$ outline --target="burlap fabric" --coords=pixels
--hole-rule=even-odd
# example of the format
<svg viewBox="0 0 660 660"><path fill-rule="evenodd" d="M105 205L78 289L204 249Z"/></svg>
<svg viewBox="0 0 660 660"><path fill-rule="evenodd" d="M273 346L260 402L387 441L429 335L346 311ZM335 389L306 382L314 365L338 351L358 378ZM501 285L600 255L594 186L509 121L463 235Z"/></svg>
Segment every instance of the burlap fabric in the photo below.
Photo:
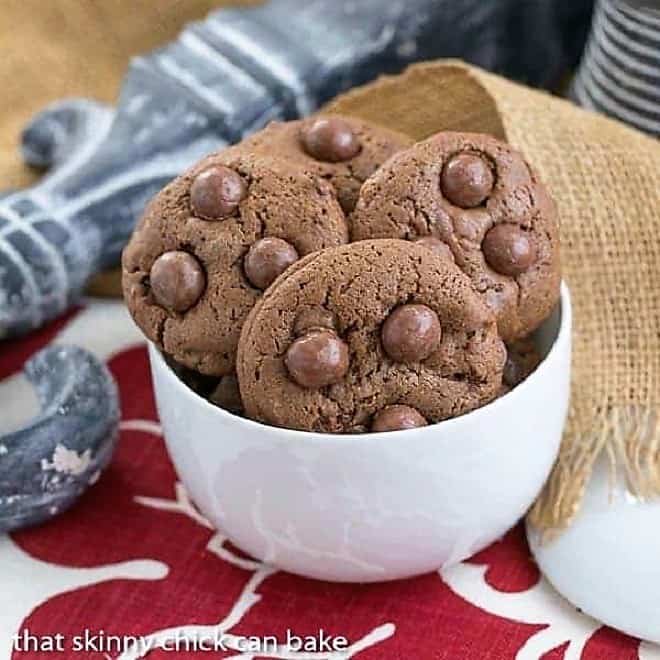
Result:
<svg viewBox="0 0 660 660"><path fill-rule="evenodd" d="M533 524L548 532L567 526L577 510L594 461L604 451L635 494L646 497L660 494L660 432L657 412L660 396L660 259L660 148L657 142L615 122L578 109L564 101L453 62L418 65L402 76L385 79L340 97L330 108L374 120L421 138L442 129L484 131L509 140L534 163L558 200L562 221L564 275L572 291L574 308L574 355L572 407L560 457L548 485L529 515ZM4 102L0 132L0 178L4 187L27 184L33 176L22 167L16 155L16 139L24 122L47 102L66 95L85 95L112 102L130 55L159 45L173 37L187 20L204 15L209 8L228 3L210 0L164 0L158 3L61 0L55 4L33 0L7 0L0 18L4 57L0 70ZM102 282L103 291L119 291L116 276Z"/></svg>
<svg viewBox="0 0 660 660"><path fill-rule="evenodd" d="M348 94L331 104L333 110L380 121L420 139L442 129L485 131L505 137L534 164L556 198L561 216L563 273L572 293L574 310L572 392L569 418L559 457L548 484L529 514L530 523L550 535L569 525L577 511L595 460L605 451L612 467L612 477L623 478L634 495L649 498L660 493L660 286L660 145L653 139L609 119L586 112L565 101L457 63L448 61L415 66L402 76L382 80Z"/></svg>

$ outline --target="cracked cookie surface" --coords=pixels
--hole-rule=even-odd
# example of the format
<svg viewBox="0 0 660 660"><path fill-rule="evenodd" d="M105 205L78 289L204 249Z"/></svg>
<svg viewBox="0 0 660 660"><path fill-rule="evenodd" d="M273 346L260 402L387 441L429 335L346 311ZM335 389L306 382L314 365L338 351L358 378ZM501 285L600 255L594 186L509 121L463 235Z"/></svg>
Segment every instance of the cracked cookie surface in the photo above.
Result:
<svg viewBox="0 0 660 660"><path fill-rule="evenodd" d="M555 204L536 174L516 150L488 135L445 132L433 136L394 156L363 185L356 208L349 219L351 240L385 238L439 240L452 252L449 256L470 279L476 289L496 315L500 333L507 342L528 335L545 319L558 300L560 279L559 228Z"/></svg>
<svg viewBox="0 0 660 660"><path fill-rule="evenodd" d="M342 433L411 428L463 414L492 400L499 392L506 354L493 315L462 272L453 263L425 247L401 240L373 240L332 248L299 261L274 283L253 309L244 326L239 346L237 370L242 398L248 417L273 425L303 430Z"/></svg>
<svg viewBox="0 0 660 660"><path fill-rule="evenodd" d="M288 266L312 252L346 243L348 237L346 220L332 186L310 169L280 159L254 154L242 144L209 156L169 184L150 202L122 257L124 295L133 318L150 340L180 364L206 375L222 376L233 373L240 329L249 312L270 282Z"/></svg>
<svg viewBox="0 0 660 660"><path fill-rule="evenodd" d="M245 144L257 153L272 153L302 165L333 185L340 203L346 213L350 213L355 206L363 182L369 177L393 155L410 146L413 141L407 136L378 125L354 118L335 115L321 115L297 121L272 123L246 140Z"/></svg>

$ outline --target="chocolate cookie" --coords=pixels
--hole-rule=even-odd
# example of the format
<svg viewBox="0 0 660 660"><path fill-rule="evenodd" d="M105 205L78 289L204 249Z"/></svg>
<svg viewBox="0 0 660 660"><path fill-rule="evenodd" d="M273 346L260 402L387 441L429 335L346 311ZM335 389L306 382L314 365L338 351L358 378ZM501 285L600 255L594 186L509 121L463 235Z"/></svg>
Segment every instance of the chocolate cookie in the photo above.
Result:
<svg viewBox="0 0 660 660"><path fill-rule="evenodd" d="M221 377L214 388L208 395L208 400L215 405L235 414L242 415L244 411L237 378L235 372Z"/></svg>
<svg viewBox="0 0 660 660"><path fill-rule="evenodd" d="M311 169L284 160L254 154L242 144L208 157L164 188L148 206L123 255L123 285L125 297L134 319L148 337L162 350L183 365L207 375L223 376L233 373L240 330L247 315L266 287L282 272L301 257L318 250L343 244L348 238L346 219L337 201L334 188Z"/></svg>
<svg viewBox="0 0 660 660"><path fill-rule="evenodd" d="M355 206L362 183L393 155L411 145L413 140L404 135L358 119L333 115L324 115L286 123L274 122L248 139L245 144L258 153L272 153L299 163L315 172L334 186L341 205L346 213L351 212Z"/></svg>
<svg viewBox="0 0 660 660"><path fill-rule="evenodd" d="M545 319L558 300L560 279L559 230L555 205L542 183L520 154L505 144L487 135L447 132L438 134L393 157L363 185L357 206L349 221L352 240L390 237L418 241L437 251L442 251L466 273L487 304L496 313L500 335L508 341L527 335Z"/></svg>
<svg viewBox="0 0 660 660"><path fill-rule="evenodd" d="M498 395L506 352L497 332L495 318L456 265L425 247L398 240L374 240L329 249L301 260L272 286L254 308L244 326L238 351L237 374L247 416L270 424L297 429L339 433L403 429L420 426L459 415L480 406Z"/></svg>
<svg viewBox="0 0 660 660"><path fill-rule="evenodd" d="M168 365L181 381L197 394L215 405L235 414L243 414L243 408L236 374L232 373L221 377L205 375L184 366L170 358L166 358Z"/></svg>
<svg viewBox="0 0 660 660"><path fill-rule="evenodd" d="M503 372L503 378L501 394L506 393L520 384L537 368L541 361L540 356L532 340L528 338L524 338L507 345L507 357Z"/></svg>

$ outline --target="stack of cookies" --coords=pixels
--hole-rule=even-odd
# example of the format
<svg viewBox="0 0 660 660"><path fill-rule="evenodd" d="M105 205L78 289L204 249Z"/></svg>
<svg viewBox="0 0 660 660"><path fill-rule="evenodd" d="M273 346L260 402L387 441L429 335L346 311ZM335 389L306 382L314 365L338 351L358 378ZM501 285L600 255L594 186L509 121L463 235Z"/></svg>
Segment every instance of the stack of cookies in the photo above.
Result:
<svg viewBox="0 0 660 660"><path fill-rule="evenodd" d="M237 145L207 157L162 190L149 205L122 257L125 298L135 321L188 385L217 405L263 423L295 429L334 433L405 430L441 421L477 409L521 382L539 363L530 336L552 311L559 297L559 232L555 205L540 180L521 155L502 142L482 134L439 133L416 145L401 134L351 118L328 116L271 125Z"/></svg>

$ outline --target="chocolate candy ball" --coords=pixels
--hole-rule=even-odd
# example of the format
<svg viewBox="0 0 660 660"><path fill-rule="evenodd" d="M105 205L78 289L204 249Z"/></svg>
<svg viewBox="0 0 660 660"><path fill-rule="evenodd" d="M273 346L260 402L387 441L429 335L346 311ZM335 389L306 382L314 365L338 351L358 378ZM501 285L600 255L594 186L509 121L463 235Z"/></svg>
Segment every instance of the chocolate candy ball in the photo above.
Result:
<svg viewBox="0 0 660 660"><path fill-rule="evenodd" d="M192 211L198 217L208 220L221 220L233 214L241 201L246 196L247 187L241 176L233 170L224 166L213 166L200 173L194 180L191 186L190 195Z"/></svg>
<svg viewBox="0 0 660 660"><path fill-rule="evenodd" d="M488 231L482 244L482 250L489 265L496 271L505 275L516 276L527 270L536 261L536 251L527 233L515 225L507 224L498 224Z"/></svg>
<svg viewBox="0 0 660 660"><path fill-rule="evenodd" d="M374 432L378 432L402 430L422 427L428 425L427 421L416 409L406 405L390 405L378 412L373 419L371 429Z"/></svg>
<svg viewBox="0 0 660 660"><path fill-rule="evenodd" d="M150 273L150 285L153 296L158 305L172 311L182 313L189 309L197 302L204 292L206 281L204 270L196 258L192 255L183 251L171 251L160 255L153 264Z"/></svg>
<svg viewBox="0 0 660 660"><path fill-rule="evenodd" d="M437 314L427 306L419 304L406 304L395 309L384 322L381 332L381 338L384 350L394 362L419 362L430 356L437 349L441 336L441 327Z"/></svg>
<svg viewBox="0 0 660 660"><path fill-rule="evenodd" d="M357 155L360 150L360 143L351 126L345 121L336 117L318 118L302 130L302 143L306 152L316 160L328 162L340 162L349 160Z"/></svg>
<svg viewBox="0 0 660 660"><path fill-rule="evenodd" d="M349 353L347 345L332 331L317 330L300 337L291 344L286 354L285 364L293 380L304 388L318 388L339 382L346 375L349 365Z"/></svg>
<svg viewBox="0 0 660 660"><path fill-rule="evenodd" d="M255 242L250 248L244 259L244 270L247 277L254 286L260 289L266 289L278 276L299 259L298 253L294 247L283 239L272 237L266 237Z"/></svg>
<svg viewBox="0 0 660 660"><path fill-rule="evenodd" d="M416 244L424 246L434 252L438 255L451 261L454 262L454 257L448 245L436 237L430 236L423 236L412 241Z"/></svg>
<svg viewBox="0 0 660 660"><path fill-rule="evenodd" d="M441 190L445 197L454 205L463 208L471 208L482 204L491 193L494 183L493 173L485 159L473 153L465 152L453 156L444 166L441 176Z"/></svg>

